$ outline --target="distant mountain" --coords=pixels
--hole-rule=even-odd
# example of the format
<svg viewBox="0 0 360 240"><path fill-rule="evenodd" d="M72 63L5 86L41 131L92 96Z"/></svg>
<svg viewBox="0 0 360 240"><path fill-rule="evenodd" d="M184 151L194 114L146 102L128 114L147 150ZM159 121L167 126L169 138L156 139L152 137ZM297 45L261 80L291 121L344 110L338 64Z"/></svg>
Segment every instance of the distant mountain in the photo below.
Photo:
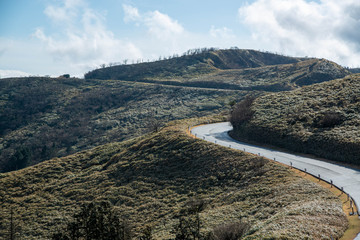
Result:
<svg viewBox="0 0 360 240"><path fill-rule="evenodd" d="M350 72L333 62L323 59L317 59L297 58L262 52L251 50L230 49L228 50L216 50L206 51L160 61L145 63L126 65L121 65L96 69L84 75L86 79L113 79L128 81L134 81L152 83L158 83L168 85L239 90L282 91L296 88L300 86L321 82L343 77L351 73Z"/></svg>
<svg viewBox="0 0 360 240"><path fill-rule="evenodd" d="M270 65L260 67L240 69L221 70L208 74L204 74L195 78L185 79L176 78L171 80L157 79L152 79L138 80L140 81L166 84L170 85L191 86L213 88L230 89L250 91L271 91L269 92L284 91L294 89L307 85L331 80L337 78L341 78L351 73L335 63L324 59L310 59L290 64Z"/></svg>
<svg viewBox="0 0 360 240"><path fill-rule="evenodd" d="M13 224L20 227L14 228L16 235L28 240L49 239L52 233L61 231L66 222L75 214L83 203L103 201L109 201L114 207L114 213L124 219L137 238L147 225L151 227L154 239L176 239L172 231L179 223L179 219L188 215L198 207L201 211L199 215L201 232L206 234L216 228L229 226L240 221L249 226L246 230L246 239L320 239L325 236L341 237L347 226L347 220L342 210L342 203L332 193L318 185L296 175L286 167L278 165L260 157L244 153L193 138L185 133L188 126L224 119L220 118L204 118L199 120L190 120L173 122L159 132L120 143L111 143L62 158L57 158L17 171L0 174L0 239L8 239L11 210L13 210Z"/></svg>
<svg viewBox="0 0 360 240"><path fill-rule="evenodd" d="M154 78L195 77L202 74L215 72L218 70L234 69L255 68L269 65L273 65L294 63L304 60L299 58L289 57L276 54L260 52L259 51L251 50L230 49L228 50L214 50L194 51L186 55L159 61L117 66L107 67L91 71L85 74L85 79L109 79L130 80L132 81L156 77Z"/></svg>
<svg viewBox="0 0 360 240"><path fill-rule="evenodd" d="M347 77L309 86L292 91L270 94L261 97L255 100L251 105L252 117L243 123L239 125L234 133L238 137L278 146L298 152L315 154L320 157L352 164L360 165L360 74L347 76Z"/></svg>
<svg viewBox="0 0 360 240"><path fill-rule="evenodd" d="M153 130L172 120L206 115L230 110L230 103L243 98L247 94L261 95L266 92L274 92L295 89L302 86L346 76L349 72L332 62L322 59L301 59L250 50L229 50L193 51L184 56L150 63L117 66L99 69L86 74L86 79L65 78L43 78L39 77L25 78L0 79L0 172L18 169L55 157L60 157L110 142L127 140Z"/></svg>
<svg viewBox="0 0 360 240"><path fill-rule="evenodd" d="M360 68L349 68L348 70L353 73L360 73Z"/></svg>

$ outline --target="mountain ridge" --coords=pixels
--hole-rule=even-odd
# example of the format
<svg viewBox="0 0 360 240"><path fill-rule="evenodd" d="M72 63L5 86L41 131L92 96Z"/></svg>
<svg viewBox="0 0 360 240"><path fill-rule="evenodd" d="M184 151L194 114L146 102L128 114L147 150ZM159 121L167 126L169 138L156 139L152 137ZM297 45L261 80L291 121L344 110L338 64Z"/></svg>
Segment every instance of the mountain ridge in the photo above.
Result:
<svg viewBox="0 0 360 240"><path fill-rule="evenodd" d="M129 79L133 80L155 76L165 77L184 76L191 77L195 75L209 73L213 72L217 70L249 68L259 67L269 65L293 63L301 61L301 58L288 57L281 55L270 53L265 53L253 50L229 49L225 50L212 50L196 51L192 54L182 56L159 61L142 63L127 65L121 65L101 68L89 72L84 75L86 79L115 79L124 80Z"/></svg>

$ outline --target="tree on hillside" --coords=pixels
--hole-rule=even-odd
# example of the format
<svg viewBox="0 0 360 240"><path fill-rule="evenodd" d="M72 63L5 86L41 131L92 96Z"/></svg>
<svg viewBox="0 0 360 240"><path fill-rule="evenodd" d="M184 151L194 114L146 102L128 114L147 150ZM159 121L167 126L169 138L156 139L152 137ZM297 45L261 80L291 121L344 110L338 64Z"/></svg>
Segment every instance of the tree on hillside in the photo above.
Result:
<svg viewBox="0 0 360 240"><path fill-rule="evenodd" d="M21 169L27 166L28 163L31 157L31 152L29 148L25 147L18 147L15 152L10 158L5 166L5 172L7 172Z"/></svg>
<svg viewBox="0 0 360 240"><path fill-rule="evenodd" d="M104 202L96 203L92 202L92 203L84 205L79 213L74 214L73 221L68 222L65 228L52 236L52 240L78 240L82 239L91 240L127 240L131 239L131 233L129 225L125 222L120 220L120 219L115 213L109 202Z"/></svg>
<svg viewBox="0 0 360 240"><path fill-rule="evenodd" d="M14 211L12 207L10 210L10 216L9 220L10 220L8 227L8 238L6 239L12 240L21 239L21 226L18 221L17 222L14 216ZM0 227L1 229L2 225L0 222Z"/></svg>
<svg viewBox="0 0 360 240"><path fill-rule="evenodd" d="M249 229L250 225L248 223L240 221L234 223L230 223L222 224L216 227L210 232L204 232L200 230L203 224L200 218L200 213L207 207L207 203L202 199L190 199L186 204L184 208L180 211L180 215L178 224L173 227L172 233L176 235L174 240L238 240L242 238L246 233Z"/></svg>
<svg viewBox="0 0 360 240"><path fill-rule="evenodd" d="M180 215L178 224L173 227L172 233L175 234L175 240L205 240L209 239L207 234L201 232L201 227L202 223L201 222L199 213L206 208L206 204L204 200L200 199L190 199L185 205L183 209L180 211L181 217Z"/></svg>
<svg viewBox="0 0 360 240"><path fill-rule="evenodd" d="M148 118L146 127L149 132L158 132L163 125L164 125L161 120L157 119L153 114L152 116Z"/></svg>
<svg viewBox="0 0 360 240"><path fill-rule="evenodd" d="M251 108L251 106L255 99L255 97L251 96L244 97L246 98L235 105L234 106L232 112L231 111L230 121L235 130L243 124L249 121L252 117L254 113L254 112Z"/></svg>

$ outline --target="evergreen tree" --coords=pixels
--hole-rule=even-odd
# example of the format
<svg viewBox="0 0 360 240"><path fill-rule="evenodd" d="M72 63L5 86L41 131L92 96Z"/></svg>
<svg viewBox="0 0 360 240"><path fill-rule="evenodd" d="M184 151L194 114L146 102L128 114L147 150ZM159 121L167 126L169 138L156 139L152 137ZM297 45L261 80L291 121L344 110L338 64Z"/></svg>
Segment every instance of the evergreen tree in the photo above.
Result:
<svg viewBox="0 0 360 240"><path fill-rule="evenodd" d="M97 204L95 203L91 203L83 206L80 212L73 216L73 221L69 222L66 227L65 230L55 234L52 237L53 240L78 240L82 239L89 240L126 240L131 239L131 232L129 226L125 222L121 221L119 217L115 214L109 202L102 202Z"/></svg>

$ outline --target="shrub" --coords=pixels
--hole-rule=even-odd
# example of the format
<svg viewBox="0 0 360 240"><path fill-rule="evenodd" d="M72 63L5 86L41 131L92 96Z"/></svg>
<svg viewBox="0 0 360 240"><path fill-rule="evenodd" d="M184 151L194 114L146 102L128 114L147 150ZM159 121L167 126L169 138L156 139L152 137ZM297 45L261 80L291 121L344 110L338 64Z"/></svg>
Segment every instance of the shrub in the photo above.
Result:
<svg viewBox="0 0 360 240"><path fill-rule="evenodd" d="M325 113L315 120L314 125L315 123L315 127L324 128L331 128L342 123L343 122L343 118L341 114L337 112L327 112Z"/></svg>
<svg viewBox="0 0 360 240"><path fill-rule="evenodd" d="M175 240L199 240L204 238L200 232L201 220L200 222L199 214L195 214L197 215L192 215L185 217L181 217L178 224L174 226L173 232L175 235Z"/></svg>
<svg viewBox="0 0 360 240"><path fill-rule="evenodd" d="M221 225L214 229L213 232L213 239L216 240L237 240L241 238L248 230L249 228L249 224L244 222L239 222Z"/></svg>
<svg viewBox="0 0 360 240"><path fill-rule="evenodd" d="M203 199L200 199L192 198L186 203L185 207L180 211L185 215L191 214L195 214L198 213L202 211L206 208L207 204Z"/></svg>

